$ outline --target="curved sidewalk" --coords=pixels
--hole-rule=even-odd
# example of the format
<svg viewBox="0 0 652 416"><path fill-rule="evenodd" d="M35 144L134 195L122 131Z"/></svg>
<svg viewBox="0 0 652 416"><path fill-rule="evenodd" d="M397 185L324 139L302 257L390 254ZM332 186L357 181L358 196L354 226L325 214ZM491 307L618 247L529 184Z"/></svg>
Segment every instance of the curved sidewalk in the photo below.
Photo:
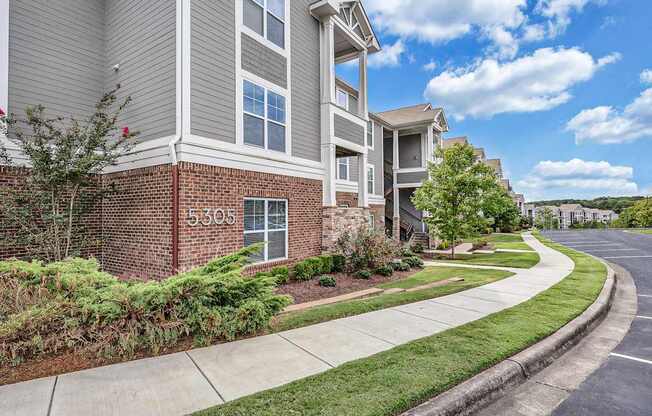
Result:
<svg viewBox="0 0 652 416"><path fill-rule="evenodd" d="M542 244L531 235L525 235L525 242L540 254L541 262L530 269L507 269L517 274L503 280L455 294L336 320L276 334L258 337L170 355L134 361L0 387L0 415L68 416L83 415L183 415L325 371L352 360L363 358L408 342L435 334L517 305L556 284L572 272L574 264L570 258Z"/></svg>

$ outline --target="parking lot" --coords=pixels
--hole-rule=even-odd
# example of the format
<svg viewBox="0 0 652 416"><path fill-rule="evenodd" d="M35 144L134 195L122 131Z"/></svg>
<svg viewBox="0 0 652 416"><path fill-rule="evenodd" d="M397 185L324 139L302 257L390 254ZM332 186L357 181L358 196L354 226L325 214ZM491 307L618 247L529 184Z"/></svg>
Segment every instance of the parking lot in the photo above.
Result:
<svg viewBox="0 0 652 416"><path fill-rule="evenodd" d="M638 312L629 331L619 346L613 350L608 360L596 371L552 413L559 416L575 415L606 415L648 416L652 415L652 235L642 235L613 230L570 230L564 231L544 232L545 236L568 247L591 254L621 266L630 272L637 286L638 298Z"/></svg>

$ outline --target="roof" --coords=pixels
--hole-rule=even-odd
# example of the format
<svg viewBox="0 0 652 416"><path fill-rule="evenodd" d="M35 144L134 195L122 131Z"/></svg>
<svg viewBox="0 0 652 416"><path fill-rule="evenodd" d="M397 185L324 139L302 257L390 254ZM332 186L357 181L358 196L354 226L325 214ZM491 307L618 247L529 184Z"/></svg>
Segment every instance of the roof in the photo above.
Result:
<svg viewBox="0 0 652 416"><path fill-rule="evenodd" d="M502 166L501 159L487 159L485 162L487 165L491 167L498 173L502 172Z"/></svg>
<svg viewBox="0 0 652 416"><path fill-rule="evenodd" d="M414 124L432 122L444 111L440 108L433 108L431 104L427 103L423 103L407 107L404 107L388 111L376 113L376 116L387 123L393 126L400 126L408 124Z"/></svg>
<svg viewBox="0 0 652 416"><path fill-rule="evenodd" d="M484 160L486 157L485 151L484 148L475 148L474 146L474 155L480 159Z"/></svg>
<svg viewBox="0 0 652 416"><path fill-rule="evenodd" d="M584 208L581 205L577 204L563 204L558 207L562 210L568 211L571 210L580 210Z"/></svg>
<svg viewBox="0 0 652 416"><path fill-rule="evenodd" d="M460 137L458 137L446 139L445 138L442 142L442 146L444 149L448 149L456 144L468 145L469 144L468 137L464 136Z"/></svg>

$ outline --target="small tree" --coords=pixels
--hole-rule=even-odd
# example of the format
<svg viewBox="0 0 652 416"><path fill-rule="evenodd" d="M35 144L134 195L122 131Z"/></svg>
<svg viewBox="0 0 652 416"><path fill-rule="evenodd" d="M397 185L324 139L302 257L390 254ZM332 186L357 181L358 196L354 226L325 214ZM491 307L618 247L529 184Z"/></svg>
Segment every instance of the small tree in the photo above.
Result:
<svg viewBox="0 0 652 416"><path fill-rule="evenodd" d="M497 186L491 188L484 196L484 202L482 212L485 218L492 221L492 226L495 232L499 229L503 231L509 232L520 225L521 221L521 216L517 206L505 188L501 186Z"/></svg>
<svg viewBox="0 0 652 416"><path fill-rule="evenodd" d="M559 222L558 218L554 215L553 211L548 207L544 207L544 208L537 210L535 221L535 227L546 230L555 229L559 229Z"/></svg>
<svg viewBox="0 0 652 416"><path fill-rule="evenodd" d="M437 149L436 156L441 161L437 163L428 163L429 179L413 194L412 201L416 208L430 214L425 220L433 231L444 240L450 243L451 249L451 257L454 258L455 252L454 248L457 240L473 236L486 223L481 211L485 203L485 195L490 193L498 184L495 174L489 166L481 163L476 163L473 148L468 145L457 144L448 149Z"/></svg>
<svg viewBox="0 0 652 416"><path fill-rule="evenodd" d="M104 95L96 106L95 111L87 120L59 117L47 119L44 106L28 107L25 112L26 119L17 119L13 115L5 119L13 134L12 140L26 159L30 169L23 189L6 190L0 202L1 217L10 226L18 229L15 236L8 236L12 243L25 245L38 257L58 261L70 256L74 243L80 244L83 228L79 222L80 218L103 194L98 176L105 168L111 165L128 150L136 134L127 127L118 128L118 118L130 101L129 96L118 104L115 90ZM11 163L5 149L1 149L6 158L5 163Z"/></svg>

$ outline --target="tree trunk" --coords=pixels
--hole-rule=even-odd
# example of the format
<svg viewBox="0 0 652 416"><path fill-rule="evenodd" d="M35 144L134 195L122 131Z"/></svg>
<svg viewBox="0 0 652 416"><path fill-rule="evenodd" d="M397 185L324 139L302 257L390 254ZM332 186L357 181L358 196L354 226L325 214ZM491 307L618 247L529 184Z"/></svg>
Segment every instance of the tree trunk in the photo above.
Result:
<svg viewBox="0 0 652 416"><path fill-rule="evenodd" d="M64 258L68 258L70 249L72 236L73 216L73 212L75 199L80 185L75 185L71 194L70 199L69 205L68 220L66 234L66 248L64 254Z"/></svg>
<svg viewBox="0 0 652 416"><path fill-rule="evenodd" d="M451 260L454 260L455 258L455 240L451 241Z"/></svg>

